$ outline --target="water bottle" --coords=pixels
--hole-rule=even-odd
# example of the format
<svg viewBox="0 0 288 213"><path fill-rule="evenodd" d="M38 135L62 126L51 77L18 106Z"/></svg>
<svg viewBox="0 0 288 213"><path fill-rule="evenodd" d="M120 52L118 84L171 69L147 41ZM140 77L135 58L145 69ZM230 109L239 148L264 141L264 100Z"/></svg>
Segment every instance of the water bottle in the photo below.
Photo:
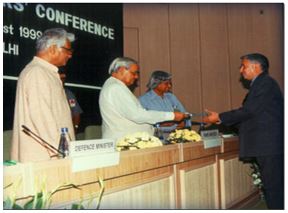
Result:
<svg viewBox="0 0 288 213"><path fill-rule="evenodd" d="M62 154L63 158L65 158L69 156L69 144L70 138L68 132L68 128L64 127L66 128L61 128L61 132L59 144L58 149Z"/></svg>

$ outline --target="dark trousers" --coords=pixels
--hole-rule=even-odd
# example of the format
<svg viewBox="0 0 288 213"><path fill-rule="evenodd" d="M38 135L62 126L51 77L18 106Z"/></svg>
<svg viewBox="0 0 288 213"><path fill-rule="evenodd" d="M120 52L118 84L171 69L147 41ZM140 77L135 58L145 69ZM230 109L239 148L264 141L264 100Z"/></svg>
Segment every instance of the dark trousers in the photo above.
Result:
<svg viewBox="0 0 288 213"><path fill-rule="evenodd" d="M256 157L256 160L259 166L262 179L264 186L264 194L267 206L270 209L284 209L284 155L275 155L271 156L262 156Z"/></svg>

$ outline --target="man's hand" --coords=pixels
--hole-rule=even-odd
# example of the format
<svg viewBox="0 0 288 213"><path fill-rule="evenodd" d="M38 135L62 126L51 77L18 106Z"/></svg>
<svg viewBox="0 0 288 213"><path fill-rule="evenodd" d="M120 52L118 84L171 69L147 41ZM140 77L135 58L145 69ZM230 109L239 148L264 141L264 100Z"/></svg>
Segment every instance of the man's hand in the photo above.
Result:
<svg viewBox="0 0 288 213"><path fill-rule="evenodd" d="M184 121L180 122L177 126L176 129L183 129L185 126L185 122Z"/></svg>
<svg viewBox="0 0 288 213"><path fill-rule="evenodd" d="M162 127L169 127L175 125L175 122L164 122L159 125Z"/></svg>
<svg viewBox="0 0 288 213"><path fill-rule="evenodd" d="M189 117L189 114L184 113L180 112L174 112L174 120L177 121L182 121L184 119Z"/></svg>
<svg viewBox="0 0 288 213"><path fill-rule="evenodd" d="M220 121L219 114L217 112L211 111L210 111L206 109L205 111L208 115L204 117L203 116L203 121L206 123L219 123Z"/></svg>

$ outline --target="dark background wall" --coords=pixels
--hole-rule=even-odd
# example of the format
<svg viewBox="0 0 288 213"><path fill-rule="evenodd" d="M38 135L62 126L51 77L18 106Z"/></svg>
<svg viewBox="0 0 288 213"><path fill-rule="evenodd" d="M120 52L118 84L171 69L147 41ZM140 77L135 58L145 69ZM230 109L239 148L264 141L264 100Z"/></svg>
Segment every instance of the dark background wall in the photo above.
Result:
<svg viewBox="0 0 288 213"><path fill-rule="evenodd" d="M109 65L114 58L123 55L123 19L122 4L101 4L81 3L43 4L5 3L3 6L3 37L4 41L3 68L3 130L12 129L15 97L17 78L24 67L31 60L35 54L35 41L45 29L59 27L66 29L69 32L73 32L76 36L76 40L73 45L74 53L67 65L67 79L68 87L76 96L84 112L82 115L81 128L83 130L85 126L92 124L101 124L101 118L98 105L99 89L107 78ZM93 31L96 23L99 31ZM88 88L82 88L86 86L93 86ZM73 83L73 86L69 86L69 83Z"/></svg>

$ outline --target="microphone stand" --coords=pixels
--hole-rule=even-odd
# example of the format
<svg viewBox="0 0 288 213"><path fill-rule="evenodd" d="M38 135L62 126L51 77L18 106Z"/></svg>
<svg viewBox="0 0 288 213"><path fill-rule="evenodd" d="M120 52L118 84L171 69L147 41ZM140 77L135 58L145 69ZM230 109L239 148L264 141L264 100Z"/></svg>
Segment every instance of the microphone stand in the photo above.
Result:
<svg viewBox="0 0 288 213"><path fill-rule="evenodd" d="M45 144L43 144L39 143L42 145L46 148L50 149L50 152L52 149L52 152L55 152L62 155L63 157L64 155L64 153L60 151L50 144L43 139L33 132L27 127L25 125L21 125L23 129L22 131L26 134L34 138L35 137L40 140L40 141ZM58 155L52 155L54 156L50 156L53 157Z"/></svg>

